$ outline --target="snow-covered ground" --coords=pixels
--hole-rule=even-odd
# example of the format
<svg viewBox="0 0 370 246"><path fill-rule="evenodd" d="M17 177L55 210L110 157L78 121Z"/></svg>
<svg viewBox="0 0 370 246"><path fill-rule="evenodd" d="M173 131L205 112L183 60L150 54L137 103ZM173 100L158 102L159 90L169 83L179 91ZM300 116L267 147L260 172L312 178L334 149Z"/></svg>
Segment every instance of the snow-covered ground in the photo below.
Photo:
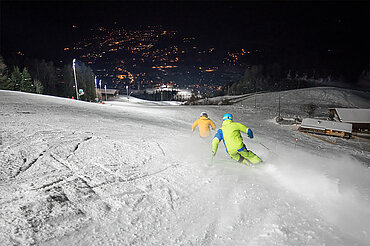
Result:
<svg viewBox="0 0 370 246"><path fill-rule="evenodd" d="M236 104L227 106L181 106L168 103L143 101L130 97L99 104L19 92L0 91L0 245L265 245L370 245L370 145L369 140L357 138L350 139L330 138L330 143L296 131L296 126L283 126L275 123L278 93L267 93L248 97ZM211 143L200 140L197 133L191 133L191 124L205 110L217 126L221 126L223 113L230 112L236 121L243 123L254 131L255 139L245 139L246 145L265 160L265 165L253 168L232 161L226 154L221 143L214 165L210 165ZM369 93L331 88L308 89L280 92L282 117L306 116L300 106L312 102L318 106L315 117L326 118L328 107L354 107L369 108Z"/></svg>

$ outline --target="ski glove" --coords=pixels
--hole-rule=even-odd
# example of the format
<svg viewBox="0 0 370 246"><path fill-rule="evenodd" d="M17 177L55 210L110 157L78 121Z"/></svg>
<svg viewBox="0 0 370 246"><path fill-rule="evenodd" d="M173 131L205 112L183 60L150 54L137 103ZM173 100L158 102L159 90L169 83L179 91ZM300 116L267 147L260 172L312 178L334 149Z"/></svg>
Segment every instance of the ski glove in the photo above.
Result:
<svg viewBox="0 0 370 246"><path fill-rule="evenodd" d="M247 135L250 136L248 137L252 139L253 138L253 134L252 130L248 128L247 133Z"/></svg>

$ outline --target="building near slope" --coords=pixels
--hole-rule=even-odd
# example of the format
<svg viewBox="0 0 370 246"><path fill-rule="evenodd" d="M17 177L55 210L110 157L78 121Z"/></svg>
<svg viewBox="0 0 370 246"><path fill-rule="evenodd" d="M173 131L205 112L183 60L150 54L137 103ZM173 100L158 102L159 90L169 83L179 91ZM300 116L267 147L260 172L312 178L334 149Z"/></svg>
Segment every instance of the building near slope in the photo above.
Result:
<svg viewBox="0 0 370 246"><path fill-rule="evenodd" d="M155 101L184 101L188 100L191 96L192 94L191 90L175 88L171 87L166 87L160 86L162 87L154 88L147 88L144 90L135 90L132 95L138 98Z"/></svg>
<svg viewBox="0 0 370 246"><path fill-rule="evenodd" d="M352 134L352 124L333 121L315 119L311 118L306 118L304 119L303 119L301 124L298 130L304 132L319 134L325 135L336 136L346 138L350 138Z"/></svg>
<svg viewBox="0 0 370 246"><path fill-rule="evenodd" d="M183 101L188 100L189 100L192 95L192 94L191 90L187 89L180 89L177 94L176 93L175 100Z"/></svg>
<svg viewBox="0 0 370 246"><path fill-rule="evenodd" d="M352 131L355 132L361 132L370 133L370 109L345 108L330 108L329 110L331 115L333 119L343 123L347 123L352 124Z"/></svg>
<svg viewBox="0 0 370 246"><path fill-rule="evenodd" d="M102 100L106 100L110 98L115 97L118 95L119 95L119 90L115 89L97 89L97 91L98 97L104 99Z"/></svg>

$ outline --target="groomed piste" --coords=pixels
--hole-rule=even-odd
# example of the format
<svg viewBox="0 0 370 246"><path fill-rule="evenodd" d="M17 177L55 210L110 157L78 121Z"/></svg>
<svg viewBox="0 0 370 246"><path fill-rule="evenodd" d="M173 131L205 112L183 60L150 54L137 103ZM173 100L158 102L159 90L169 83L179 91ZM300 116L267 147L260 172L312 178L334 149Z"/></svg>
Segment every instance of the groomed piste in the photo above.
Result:
<svg viewBox="0 0 370 246"><path fill-rule="evenodd" d="M297 131L294 125L280 125L275 122L278 93L266 93L248 97L232 105L216 106L185 106L167 102L156 103L129 98L99 104L47 96L0 90L0 241L2 245L367 245L370 240L370 168L370 141L358 138L345 139L330 137L332 144ZM225 112L232 113L235 121L242 123L253 130L254 140L243 135L246 145L264 160L264 165L252 168L231 160L220 143L214 165L210 165L211 144L201 140L196 132L192 134L191 125L202 111L206 111L219 129ZM301 106L312 102L318 105L314 117L325 117L328 107L369 107L367 93L334 88L313 88L280 92L282 117L305 116Z"/></svg>

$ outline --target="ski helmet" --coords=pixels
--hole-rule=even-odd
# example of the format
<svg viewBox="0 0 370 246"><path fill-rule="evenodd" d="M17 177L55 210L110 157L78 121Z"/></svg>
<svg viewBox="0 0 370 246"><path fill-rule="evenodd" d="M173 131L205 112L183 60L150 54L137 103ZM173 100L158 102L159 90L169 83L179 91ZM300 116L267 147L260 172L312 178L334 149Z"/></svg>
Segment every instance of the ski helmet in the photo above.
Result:
<svg viewBox="0 0 370 246"><path fill-rule="evenodd" d="M224 122L226 120L233 120L233 116L229 113L226 113L223 117Z"/></svg>
<svg viewBox="0 0 370 246"><path fill-rule="evenodd" d="M206 112L202 112L200 115L200 117L204 116L207 117L208 117L208 116Z"/></svg>

